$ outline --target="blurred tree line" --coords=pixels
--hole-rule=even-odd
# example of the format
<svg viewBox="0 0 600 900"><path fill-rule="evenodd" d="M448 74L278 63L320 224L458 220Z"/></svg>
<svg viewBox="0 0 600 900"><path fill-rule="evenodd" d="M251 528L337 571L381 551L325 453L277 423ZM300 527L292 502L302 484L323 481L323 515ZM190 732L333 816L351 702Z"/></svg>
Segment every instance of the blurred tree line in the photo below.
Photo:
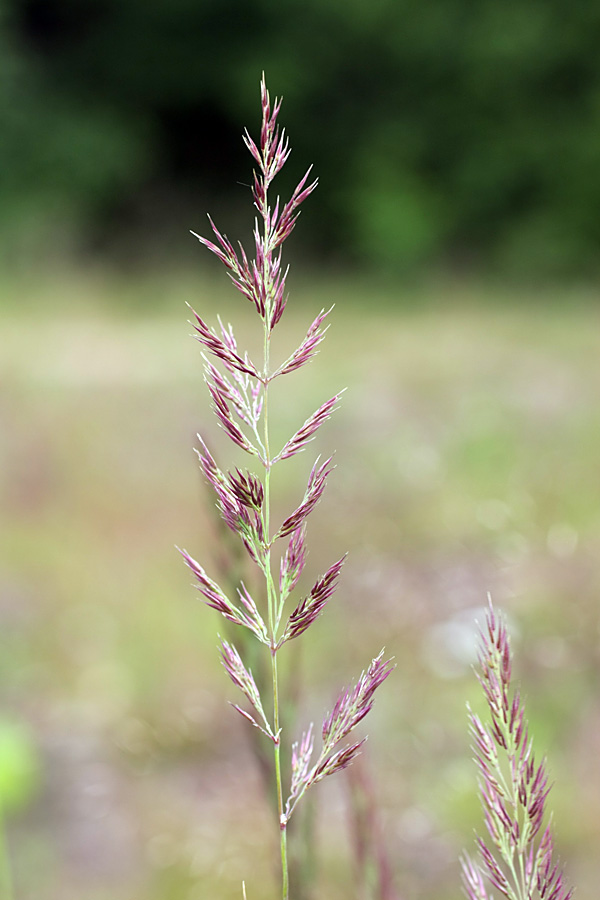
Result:
<svg viewBox="0 0 600 900"><path fill-rule="evenodd" d="M322 186L311 201L310 222L297 236L316 260L366 263L401 270L433 264L488 266L505 271L553 276L596 273L600 230L600 4L592 0L294 0L7 0L0 17L0 77L2 105L0 236L6 253L27 253L33 247L111 250L133 235L150 246L168 243L169 229L203 228L207 208L234 237L239 206L247 211L251 161L240 140L243 124L255 131L259 120L258 83L263 68L272 94L285 96L283 119L293 143L288 186L302 174L304 161L313 161Z"/></svg>

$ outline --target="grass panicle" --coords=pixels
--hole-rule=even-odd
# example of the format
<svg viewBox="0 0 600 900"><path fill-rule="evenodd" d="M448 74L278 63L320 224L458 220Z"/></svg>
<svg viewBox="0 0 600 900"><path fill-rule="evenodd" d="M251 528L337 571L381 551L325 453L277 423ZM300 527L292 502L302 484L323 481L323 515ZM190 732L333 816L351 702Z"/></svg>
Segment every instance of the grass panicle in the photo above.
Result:
<svg viewBox="0 0 600 900"><path fill-rule="evenodd" d="M571 900L573 890L566 887L562 871L554 859L553 837L550 822L544 825L549 787L545 761L536 762L520 691L512 689L512 657L508 633L502 618L496 614L490 601L485 627L481 632L478 678L489 710L489 721L485 723L469 709L470 728L477 767L480 775L479 789L488 838L477 837L479 860L474 861L467 854L462 862L464 890L468 900L491 900L486 880L509 900Z"/></svg>
<svg viewBox="0 0 600 900"><path fill-rule="evenodd" d="M280 695L279 653L286 643L303 635L319 617L336 589L345 557L332 564L307 593L293 601L305 565L307 520L320 500L333 467L331 458L313 463L301 503L277 524L271 522L271 474L273 467L305 451L338 406L340 392L323 402L297 429L278 451L272 449L269 390L275 379L286 378L310 362L318 351L328 328L324 323L332 309L319 312L294 351L277 367L271 360L271 337L287 306L286 280L289 270L282 265L282 247L298 221L300 207L317 186L308 169L285 204L270 199L269 187L290 156L289 140L277 122L282 100L271 103L264 77L261 82L262 124L258 144L246 130L243 139L256 164L252 189L255 212L253 259L240 243L236 248L209 217L213 239L194 234L224 265L235 287L251 303L262 321L263 355L260 363L240 348L231 325L211 326L192 309L194 336L203 347L205 380L218 424L234 445L250 456L259 472L237 467L230 470L220 467L202 437L198 454L201 469L216 498L216 506L225 524L238 538L262 577L262 596L253 597L242 582L234 599L209 576L202 565L185 551L181 552L206 603L229 622L249 630L268 652L271 672L270 697L262 699L257 682L232 641L221 640L221 659L226 672L244 697L245 706L233 706L272 743L282 877L282 900L289 897L287 827L294 809L309 787L352 763L365 739L348 744L344 741L372 707L374 693L394 667L380 653L360 677L355 687L342 693L322 727L323 746L315 763L311 765L314 741L312 724L291 748L290 790L286 800L281 756L283 699Z"/></svg>

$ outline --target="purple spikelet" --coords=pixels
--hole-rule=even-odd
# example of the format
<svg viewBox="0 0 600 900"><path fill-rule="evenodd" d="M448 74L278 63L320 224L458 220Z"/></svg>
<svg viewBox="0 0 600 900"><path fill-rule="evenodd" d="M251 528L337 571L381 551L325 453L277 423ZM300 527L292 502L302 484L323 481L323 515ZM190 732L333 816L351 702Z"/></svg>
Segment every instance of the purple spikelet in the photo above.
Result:
<svg viewBox="0 0 600 900"><path fill-rule="evenodd" d="M332 459L330 456L320 467L317 459L311 471L303 500L299 507L285 520L275 537L280 538L285 537L300 528L319 501L323 493L327 477L333 469L331 465Z"/></svg>
<svg viewBox="0 0 600 900"><path fill-rule="evenodd" d="M318 347L324 338L328 327L321 328L322 324L333 308L332 306L326 313L323 309L310 326L306 335L302 342L286 361L276 370L274 377L288 374L302 367L314 357L318 351Z"/></svg>
<svg viewBox="0 0 600 900"><path fill-rule="evenodd" d="M545 761L536 764L520 692L511 688L512 659L508 634L502 618L496 615L490 601L485 628L481 632L478 678L489 709L490 721L485 725L478 716L469 710L470 728L476 762L480 775L479 789L488 836L487 841L477 836L480 860L476 863L467 856L462 862L464 892L469 900L489 900L485 879L509 900L570 900L573 892L566 887L561 869L553 860L554 852L551 829L547 826L539 839L546 812L546 802L550 789L548 782Z"/></svg>
<svg viewBox="0 0 600 900"><path fill-rule="evenodd" d="M258 688L250 670L246 668L236 648L231 644L223 640L221 644L221 655L222 663L227 673L235 685L240 689L254 709L255 717L236 704L232 704L237 711L274 742L278 741L278 736L274 735L263 708Z"/></svg>
<svg viewBox="0 0 600 900"><path fill-rule="evenodd" d="M345 739L371 710L375 692L395 668L391 659L383 660L383 650L371 663L368 669L362 673L354 688L343 690L336 702L331 713L325 718L322 728L322 749L318 759L312 768L309 768L309 759L313 749L312 728L304 735L298 752L297 745L294 745L296 757L299 761L293 775L291 790L286 807L287 819L291 815L298 801L309 787L326 777L347 767L361 750L366 738L352 744L339 747L340 743Z"/></svg>
<svg viewBox="0 0 600 900"><path fill-rule="evenodd" d="M328 747L332 747L349 734L368 713L373 705L375 691L391 673L394 667L392 660L383 660L383 650L371 663L368 669L362 673L357 683L353 689L345 689L338 698L332 711L323 722L322 732L323 740Z"/></svg>
<svg viewBox="0 0 600 900"><path fill-rule="evenodd" d="M280 596L285 599L296 586L300 577L306 561L305 541L306 533L306 525L302 523L291 535L287 550L281 560L280 569Z"/></svg>
<svg viewBox="0 0 600 900"><path fill-rule="evenodd" d="M239 595L244 608L241 609L229 599L217 584L206 573L202 566L185 551L179 550L185 561L197 580L197 587L203 595L208 606L221 613L225 619L235 624L249 628L262 643L268 643L266 626L254 602L243 585Z"/></svg>
<svg viewBox="0 0 600 900"><path fill-rule="evenodd" d="M258 378L259 374L256 368L247 356L242 358L227 339L225 334L220 337L214 329L209 328L199 315L193 312L197 323L193 326L197 333L197 340L229 369Z"/></svg>
<svg viewBox="0 0 600 900"><path fill-rule="evenodd" d="M327 401L308 418L301 427L285 445L283 449L276 459L285 459L290 458L303 450L314 438L318 430L325 421L329 419L335 409L341 394L338 394Z"/></svg>
<svg viewBox="0 0 600 900"><path fill-rule="evenodd" d="M282 638L281 643L299 636L317 619L322 612L328 600L335 590L337 580L346 557L345 555L331 566L322 578L317 581L308 595L298 605L295 610L291 613Z"/></svg>

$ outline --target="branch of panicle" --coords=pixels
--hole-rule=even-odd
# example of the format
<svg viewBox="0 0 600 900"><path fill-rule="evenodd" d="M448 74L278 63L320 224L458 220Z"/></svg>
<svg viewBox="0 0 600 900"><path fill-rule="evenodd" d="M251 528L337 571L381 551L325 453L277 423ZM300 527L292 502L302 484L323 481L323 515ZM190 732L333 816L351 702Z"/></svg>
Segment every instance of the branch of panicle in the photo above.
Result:
<svg viewBox="0 0 600 900"><path fill-rule="evenodd" d="M225 640L221 640L221 658L223 666L234 684L240 689L251 705L257 715L259 721L238 705L231 704L237 711L274 742L279 741L279 736L274 734L264 711L258 688L250 670L246 668L235 646Z"/></svg>
<svg viewBox="0 0 600 900"><path fill-rule="evenodd" d="M288 820L294 807L307 788L311 780L310 763L314 746L313 727L311 723L307 731L303 733L301 741L293 743L291 767L292 771L290 793L286 807L286 816Z"/></svg>
<svg viewBox="0 0 600 900"><path fill-rule="evenodd" d="M224 474L219 468L204 442L200 439L203 451L197 451L201 467L206 479L216 493L218 508L224 521L233 533L238 534L252 559L260 566L264 567L267 548L262 511L264 492L262 485L252 473L236 469L236 474Z"/></svg>
<svg viewBox="0 0 600 900"><path fill-rule="evenodd" d="M273 248L278 246L288 238L294 228L300 213L296 211L301 204L316 188L318 184L318 178L305 187L309 175L312 170L312 165L311 165L295 189L289 201L283 208L280 216L275 216L271 228L270 241Z"/></svg>
<svg viewBox="0 0 600 900"><path fill-rule="evenodd" d="M221 373L209 360L205 358L205 383L213 388L233 411L242 424L249 427L252 431L253 445L259 448L259 457L264 464L266 453L259 430L259 424L263 406L263 401L260 382L234 370L232 374L233 383ZM233 421L230 414L228 420Z"/></svg>
<svg viewBox="0 0 600 900"><path fill-rule="evenodd" d="M207 605L219 612L229 621L234 624L243 626L251 630L262 643L268 644L269 640L266 627L255 603L243 585L242 590L238 592L243 609L235 605L215 582L208 576L203 567L184 550L177 548L195 577L197 582L196 586L204 597Z"/></svg>
<svg viewBox="0 0 600 900"><path fill-rule="evenodd" d="M313 413L287 442L279 454L274 458L273 462L279 461L277 460L290 458L303 450L314 438L319 429L330 417L337 407L336 405L341 396L341 391L326 402Z"/></svg>
<svg viewBox="0 0 600 900"><path fill-rule="evenodd" d="M278 648L287 641L295 638L304 633L307 629L322 613L330 597L334 593L341 570L347 555L346 554L332 565L322 577L316 582L307 596L302 599L290 615L282 636L279 641ZM279 618L284 608L282 603L279 610Z"/></svg>
<svg viewBox="0 0 600 900"><path fill-rule="evenodd" d="M529 900L536 889L543 900L569 900L573 892L565 887L562 870L553 861L553 844L550 826L546 826L536 850L535 843L543 824L549 790L545 762L536 765L520 691L511 689L512 661L508 632L502 619L495 614L490 600L485 629L480 632L481 643L479 655L480 671L478 675L490 713L490 722L487 726L469 709L470 729L476 761L481 777L479 788L489 842L476 838L482 864L478 864L466 857L463 861L463 886L469 900L487 900L483 879L482 863L487 879L509 900ZM506 760L507 766L503 766L501 758Z"/></svg>
<svg viewBox="0 0 600 900"><path fill-rule="evenodd" d="M297 584L306 561L305 536L306 538L306 523L303 523L292 532L285 555L281 558L279 587L280 589L280 602L283 604Z"/></svg>
<svg viewBox="0 0 600 900"><path fill-rule="evenodd" d="M312 726L304 733L300 745L293 744L292 780L290 794L286 804L286 818L289 819L300 799L309 787L326 777L349 766L360 750L366 738L347 746L338 749L340 742L346 738L370 711L373 705L375 692L390 674L395 667L391 659L383 660L383 651L372 661L368 669L362 672L354 688L343 690L336 702L332 711L323 722L322 731L322 748L318 760L310 769L310 761L313 749Z"/></svg>
<svg viewBox="0 0 600 900"><path fill-rule="evenodd" d="M287 536L301 527L304 522L320 500L325 487L327 477L333 469L331 456L322 465L318 467L319 457L315 462L311 471L302 503L297 508L291 515L284 520L280 529L274 536L273 540Z"/></svg>
<svg viewBox="0 0 600 900"><path fill-rule="evenodd" d="M329 326L321 328L322 323L332 310L333 306L328 310L322 310L312 323L307 332L306 336L298 347L276 371L271 377L272 379L284 374L288 374L302 367L314 357L318 351L318 347L324 338Z"/></svg>
<svg viewBox="0 0 600 900"><path fill-rule="evenodd" d="M212 407L220 426L223 430L236 445L251 455L257 456L262 460L264 456L258 450L251 442L233 418L227 394L223 392L218 385L207 379L206 384L212 400Z"/></svg>
<svg viewBox="0 0 600 900"><path fill-rule="evenodd" d="M221 325L222 334L220 337L213 329L209 327L199 315L192 310L197 323L192 325L198 334L193 336L217 358L221 360L230 371L234 370L243 374L247 374L257 379L262 380L257 369L247 355L243 358L237 353L231 329L228 331Z"/></svg>

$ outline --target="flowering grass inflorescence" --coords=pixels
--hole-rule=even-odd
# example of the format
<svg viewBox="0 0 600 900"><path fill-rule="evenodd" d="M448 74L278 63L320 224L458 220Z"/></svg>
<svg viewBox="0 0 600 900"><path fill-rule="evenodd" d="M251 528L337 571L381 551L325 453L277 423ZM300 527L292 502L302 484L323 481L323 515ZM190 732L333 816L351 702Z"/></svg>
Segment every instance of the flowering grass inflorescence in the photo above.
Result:
<svg viewBox="0 0 600 900"><path fill-rule="evenodd" d="M482 687L490 714L490 722L486 725L469 709L470 726L476 762L480 773L480 796L489 837L487 842L477 837L480 861L476 862L466 856L463 862L463 879L466 896L471 900L490 900L485 878L509 900L570 900L573 892L565 887L562 870L553 859L554 849L550 822L543 829L549 790L545 762L536 764L520 692L511 690L512 661L509 638L504 622L494 611L490 602L485 628L481 633L478 679Z"/></svg>
<svg viewBox="0 0 600 900"><path fill-rule="evenodd" d="M270 657L272 696L264 705L255 679L231 641L221 641L221 657L226 672L244 696L252 712L238 705L234 707L273 743L282 876L282 899L288 899L287 825L300 799L313 784L351 764L365 739L349 744L344 741L372 707L374 693L394 668L381 652L361 675L354 687L343 691L322 725L322 749L313 763L314 738L312 724L292 747L290 795L285 799L281 766L281 700L279 694L278 654L286 643L304 634L322 612L335 589L346 556L335 561L288 613L286 607L299 582L306 562L306 520L320 500L333 467L331 459L314 461L301 503L275 528L271 524L271 474L273 466L302 452L333 413L340 398L339 392L321 405L276 453L272 448L269 421L269 387L274 380L289 375L306 365L316 354L328 328L324 324L331 310L318 313L298 347L278 366L271 361L271 337L287 306L286 281L288 270L282 267L282 246L297 222L300 206L316 187L308 169L285 205L269 201L268 188L290 155L289 141L277 123L281 100L271 103L263 75L261 86L262 124L258 146L246 131L244 141L256 163L252 191L255 209L254 258L250 260L241 243L237 249L209 218L215 240L195 235L224 264L235 287L253 304L263 326L263 360L258 364L238 348L232 327L219 321L219 329L213 329L194 311L196 337L205 349L205 379L219 425L235 445L252 457L260 474L244 469L222 470L201 438L198 454L203 474L217 496L217 507L226 525L240 538L250 558L263 575L263 598L254 598L242 582L234 601L186 551L181 551L208 606L220 612L229 622L247 629L267 648ZM276 542L286 540L279 558L279 578L274 577Z"/></svg>

